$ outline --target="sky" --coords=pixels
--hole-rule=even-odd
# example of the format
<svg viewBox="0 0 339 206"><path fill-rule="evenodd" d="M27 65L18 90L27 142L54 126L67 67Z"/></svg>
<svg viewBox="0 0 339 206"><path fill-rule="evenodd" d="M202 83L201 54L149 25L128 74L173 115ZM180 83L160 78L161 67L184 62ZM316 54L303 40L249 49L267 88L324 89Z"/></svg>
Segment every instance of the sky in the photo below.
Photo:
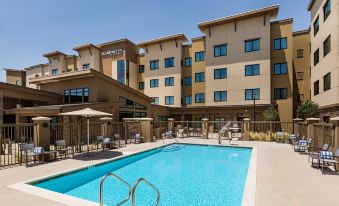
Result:
<svg viewBox="0 0 339 206"><path fill-rule="evenodd" d="M278 19L294 18L293 30L297 31L309 28L310 15L306 8L310 0L19 0L0 0L0 81L5 81L5 75L4 68L22 69L29 66L42 63L47 63L47 59L41 55L47 52L58 50L67 54L77 54L71 49L77 46L89 43L98 44L122 38L127 38L136 43L147 40L183 32L189 39L203 35L197 27L198 23L242 12L276 4L280 6Z"/></svg>

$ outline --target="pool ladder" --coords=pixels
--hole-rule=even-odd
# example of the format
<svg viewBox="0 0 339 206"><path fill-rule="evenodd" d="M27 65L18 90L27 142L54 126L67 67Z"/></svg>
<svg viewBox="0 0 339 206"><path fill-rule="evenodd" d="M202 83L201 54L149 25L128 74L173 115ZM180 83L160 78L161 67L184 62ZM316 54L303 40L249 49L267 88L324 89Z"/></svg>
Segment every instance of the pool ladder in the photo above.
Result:
<svg viewBox="0 0 339 206"><path fill-rule="evenodd" d="M103 184L107 177L111 177L121 182L128 187L129 191L128 196L116 205L118 206L122 205L125 203L132 197L132 206L135 206L135 192L138 185L142 182L143 182L154 190L157 194L156 202L155 202L154 206L157 206L159 202L160 198L160 192L158 188L154 186L154 185L144 178L139 178L135 183L133 187L131 188L130 184L118 176L112 173L108 173L108 174L104 176L100 183L100 189L99 196L100 194L99 205L102 206L103 206Z"/></svg>

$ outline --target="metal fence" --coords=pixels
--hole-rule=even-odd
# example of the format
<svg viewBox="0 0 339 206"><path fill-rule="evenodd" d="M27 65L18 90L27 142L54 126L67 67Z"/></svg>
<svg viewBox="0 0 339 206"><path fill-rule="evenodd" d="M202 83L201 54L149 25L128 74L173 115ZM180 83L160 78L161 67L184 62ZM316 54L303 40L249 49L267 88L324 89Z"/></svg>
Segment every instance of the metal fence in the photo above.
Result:
<svg viewBox="0 0 339 206"><path fill-rule="evenodd" d="M251 121L250 124L250 131L253 132L261 132L265 133L272 132L270 133L282 132L293 133L293 122L276 122L258 121Z"/></svg>
<svg viewBox="0 0 339 206"><path fill-rule="evenodd" d="M34 124L8 124L4 125L0 125L0 167L8 166L12 165L17 164L20 162L20 156L21 158L19 146L23 143L33 143L34 139Z"/></svg>

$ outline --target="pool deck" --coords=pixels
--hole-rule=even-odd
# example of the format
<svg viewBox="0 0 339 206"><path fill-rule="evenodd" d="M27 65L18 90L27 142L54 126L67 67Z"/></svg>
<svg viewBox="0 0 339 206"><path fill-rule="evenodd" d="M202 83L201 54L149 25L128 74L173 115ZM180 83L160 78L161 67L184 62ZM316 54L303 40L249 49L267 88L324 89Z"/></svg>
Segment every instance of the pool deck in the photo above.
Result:
<svg viewBox="0 0 339 206"><path fill-rule="evenodd" d="M317 205L335 206L339 205L339 175L332 175L330 174L322 175L320 170L313 169L307 161L307 155L300 155L294 152L290 145L271 142L239 142L239 146L253 146L257 148L257 153L256 206L319 206ZM40 205L57 206L62 204L36 196L8 187L10 185L52 174L61 172L104 161L104 160L122 155L130 154L149 149L163 145L162 141L152 143L136 144L128 145L122 148L104 152L99 151L94 153L93 157L88 157L81 155L74 158L31 167L19 166L0 170L0 199L1 205L11 206L12 205ZM217 144L217 140L206 140L200 139L187 138L177 140L183 143ZM166 140L165 143L173 143L173 140ZM223 141L223 145L229 145L227 141Z"/></svg>

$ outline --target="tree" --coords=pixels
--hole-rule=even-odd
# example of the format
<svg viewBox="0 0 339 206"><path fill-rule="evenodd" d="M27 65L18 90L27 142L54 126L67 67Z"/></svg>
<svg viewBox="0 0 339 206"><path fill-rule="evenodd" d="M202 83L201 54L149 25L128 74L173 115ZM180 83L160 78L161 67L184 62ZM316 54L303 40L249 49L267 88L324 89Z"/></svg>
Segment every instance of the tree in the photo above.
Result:
<svg viewBox="0 0 339 206"><path fill-rule="evenodd" d="M297 117L306 120L304 119L311 118L317 118L319 115L319 105L309 100L308 100L302 104L298 107L297 112Z"/></svg>
<svg viewBox="0 0 339 206"><path fill-rule="evenodd" d="M269 106L263 113L263 118L264 116L265 121L279 121L280 117L279 118L279 113L273 106Z"/></svg>

